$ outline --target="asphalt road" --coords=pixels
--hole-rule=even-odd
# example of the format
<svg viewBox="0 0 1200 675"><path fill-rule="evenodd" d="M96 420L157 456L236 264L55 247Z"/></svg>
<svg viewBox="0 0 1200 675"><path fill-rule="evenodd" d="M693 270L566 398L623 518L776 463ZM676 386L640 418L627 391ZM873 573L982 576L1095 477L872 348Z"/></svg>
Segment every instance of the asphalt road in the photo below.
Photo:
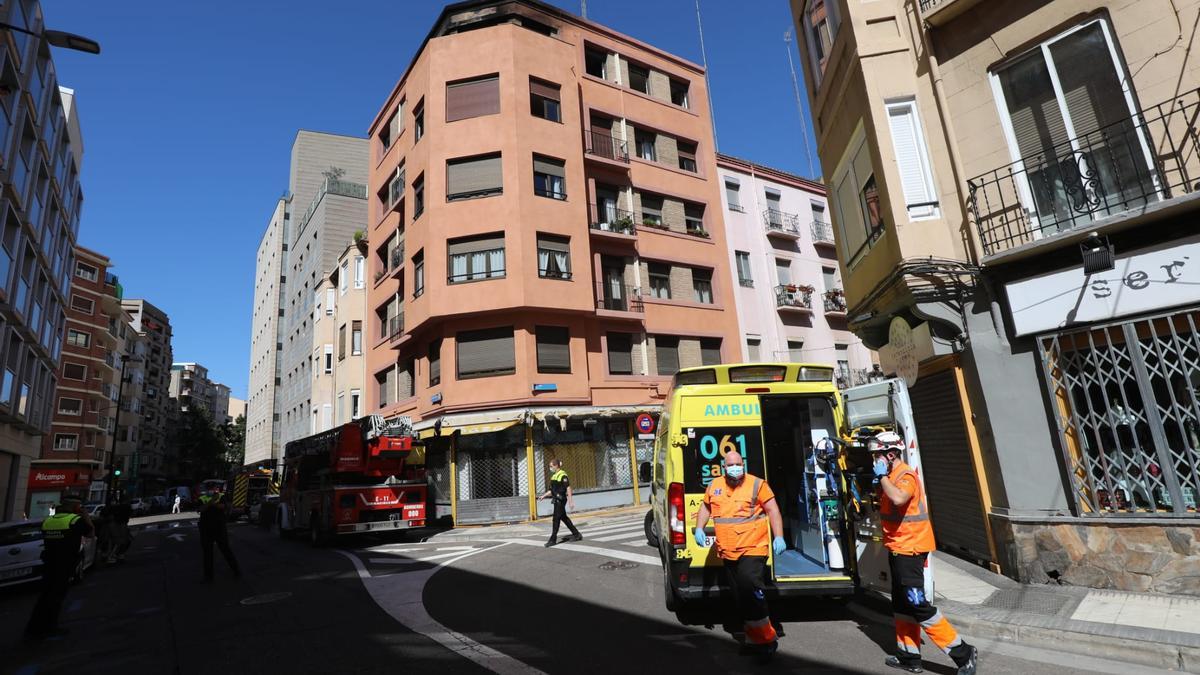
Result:
<svg viewBox="0 0 1200 675"><path fill-rule="evenodd" d="M720 628L684 627L661 604L661 573L653 553L639 537L641 517L583 527L585 542L544 549L542 535L496 541L434 541L408 543L375 538L341 549L313 549L303 542L279 540L275 533L244 524L231 527L231 542L246 574L235 580L218 556L216 582L202 585L198 536L193 524L181 523L139 533L126 563L95 571L69 594L62 623L69 635L35 644L21 641L21 631L37 590L0 590L0 673L275 673L426 673L797 672L895 673L881 664L893 641L889 622L869 609L814 601L785 624L787 634L772 665L759 666L739 655L736 641ZM1040 673L1145 672L1137 668L1009 645L982 645L981 673ZM949 659L926 646L927 672L954 673Z"/></svg>

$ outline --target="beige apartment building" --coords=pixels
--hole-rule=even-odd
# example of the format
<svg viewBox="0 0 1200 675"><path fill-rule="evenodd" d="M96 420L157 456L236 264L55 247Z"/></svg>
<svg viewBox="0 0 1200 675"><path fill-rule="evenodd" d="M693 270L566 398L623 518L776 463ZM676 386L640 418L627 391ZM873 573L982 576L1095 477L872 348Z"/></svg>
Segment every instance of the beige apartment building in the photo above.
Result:
<svg viewBox="0 0 1200 675"><path fill-rule="evenodd" d="M310 433L318 433L356 419L366 414L365 391L364 323L366 318L367 283L358 283L364 278L365 248L352 243L343 250L335 265L318 286L316 304L313 316L313 331L312 404Z"/></svg>
<svg viewBox="0 0 1200 675"><path fill-rule="evenodd" d="M639 413L658 413L678 368L741 359L742 351L729 270L719 180L702 67L541 1L511 0L456 3L445 9L370 123L367 350L368 409L388 417L409 416L429 442L429 468L439 516L448 513L459 523L528 519L549 508L535 499L547 480L546 461L564 459L582 509L644 501L648 485L637 485L635 466L650 457L650 442L637 439L632 423Z"/></svg>
<svg viewBox="0 0 1200 675"><path fill-rule="evenodd" d="M934 526L941 547L1025 581L1200 594L1200 512L1200 356L1197 213L1199 71L1192 43L1200 4L1193 0L1151 1L1047 0L792 0L819 148L827 183L852 330L879 353L886 371L904 376L910 387Z"/></svg>
<svg viewBox="0 0 1200 675"><path fill-rule="evenodd" d="M145 299L123 299L120 304L130 319L130 326L136 335L141 360L130 364L126 375L140 377L140 398L141 418L137 435L137 477L136 493L140 496L160 494L175 473L177 454L168 442L170 423L174 410L174 404L169 394L170 368L173 361L172 340L172 328L167 314Z"/></svg>

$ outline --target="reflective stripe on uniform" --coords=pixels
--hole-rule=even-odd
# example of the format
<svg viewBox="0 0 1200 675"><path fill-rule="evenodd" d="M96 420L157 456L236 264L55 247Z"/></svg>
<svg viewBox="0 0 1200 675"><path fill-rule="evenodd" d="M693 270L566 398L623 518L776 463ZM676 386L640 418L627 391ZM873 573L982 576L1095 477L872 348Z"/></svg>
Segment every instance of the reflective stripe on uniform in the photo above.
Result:
<svg viewBox="0 0 1200 675"><path fill-rule="evenodd" d="M750 522L767 518L766 513L761 513L757 515L746 517L732 517L714 518L712 519L715 524L736 524Z"/></svg>
<svg viewBox="0 0 1200 675"><path fill-rule="evenodd" d="M756 478L752 485L751 496L749 506L751 514L757 505L758 496L762 480L758 478Z"/></svg>
<svg viewBox="0 0 1200 675"><path fill-rule="evenodd" d="M768 616L757 620L744 622L744 629L747 639L752 643L761 645L770 644L777 641L778 636Z"/></svg>
<svg viewBox="0 0 1200 675"><path fill-rule="evenodd" d="M81 517L77 514L69 513L57 514L47 517L43 522L41 527L44 532L59 531L66 531Z"/></svg>

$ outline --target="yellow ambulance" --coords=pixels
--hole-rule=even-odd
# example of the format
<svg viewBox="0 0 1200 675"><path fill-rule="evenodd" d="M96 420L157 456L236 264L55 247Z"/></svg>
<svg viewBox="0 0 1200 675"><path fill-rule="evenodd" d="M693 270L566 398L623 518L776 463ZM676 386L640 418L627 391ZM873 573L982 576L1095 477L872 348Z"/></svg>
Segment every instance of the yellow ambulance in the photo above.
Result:
<svg viewBox="0 0 1200 675"><path fill-rule="evenodd" d="M907 408L907 393L898 379L866 386L860 395L858 419L847 419L844 400L835 385L833 368L827 365L788 363L722 364L679 371L658 424L653 461L638 468L642 480L651 482L652 504L646 531L662 557L665 605L685 623L708 623L699 612L727 595L723 566L714 548L711 523L705 547L697 545L693 533L706 485L723 473L723 455L733 449L742 455L749 473L767 480L777 499L783 518L787 551L769 559L770 601L809 596L850 597L860 586L887 589L886 557L880 541L877 515L871 503L873 477L864 441L874 431L886 427L916 441L910 422L897 422L895 410ZM828 437L835 441L836 452L821 453L816 442ZM909 459L920 464L914 449Z"/></svg>

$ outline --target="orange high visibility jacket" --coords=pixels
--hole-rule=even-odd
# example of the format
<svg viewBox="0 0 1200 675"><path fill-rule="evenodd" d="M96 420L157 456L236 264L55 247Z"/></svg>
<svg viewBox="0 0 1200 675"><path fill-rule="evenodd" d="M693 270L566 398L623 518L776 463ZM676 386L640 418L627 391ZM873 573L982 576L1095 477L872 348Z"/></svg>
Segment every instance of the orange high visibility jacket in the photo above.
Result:
<svg viewBox="0 0 1200 675"><path fill-rule="evenodd" d="M737 560L744 555L767 556L770 549L770 533L768 517L763 508L763 504L775 498L772 490L763 479L746 474L735 488L728 483L724 476L715 478L705 491L704 502L711 512L715 529L717 553L722 559Z"/></svg>
<svg viewBox="0 0 1200 675"><path fill-rule="evenodd" d="M904 506L895 506L881 489L880 502L880 510L885 546L892 552L904 554L926 553L935 550L936 546L925 497L920 481L914 469L902 462L897 462L888 476L893 484L912 495L909 501Z"/></svg>

